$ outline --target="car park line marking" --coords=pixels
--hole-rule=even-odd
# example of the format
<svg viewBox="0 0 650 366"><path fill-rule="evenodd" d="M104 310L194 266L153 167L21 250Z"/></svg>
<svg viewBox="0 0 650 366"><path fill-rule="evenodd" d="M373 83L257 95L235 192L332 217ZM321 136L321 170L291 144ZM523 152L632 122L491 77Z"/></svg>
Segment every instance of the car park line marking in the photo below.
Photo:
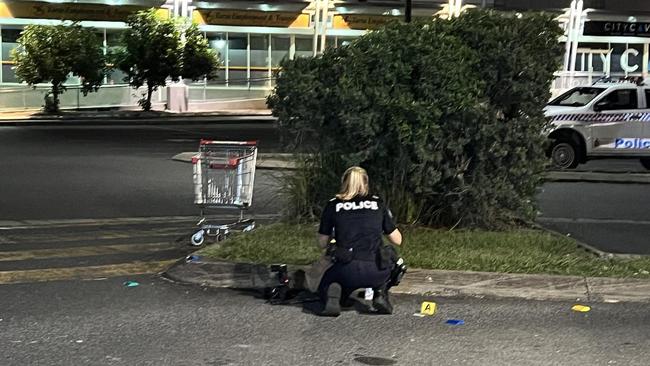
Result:
<svg viewBox="0 0 650 366"><path fill-rule="evenodd" d="M0 251L0 262L8 261L34 260L56 258L69 258L132 253L149 253L164 250L178 249L178 245L170 242L157 242L155 243L129 244L101 245L77 247L61 248L41 249L21 251L8 251L4 252Z"/></svg>
<svg viewBox="0 0 650 366"><path fill-rule="evenodd" d="M155 217L138 217L122 218L100 219L75 219L53 220L20 220L6 221L0 220L0 230L34 229L43 228L87 227L98 226L113 226L135 224L178 224L187 222L195 224L199 220L198 216L177 216ZM238 220L240 215L234 214L217 214L209 217L218 220ZM254 217L257 220L274 219L279 217L279 213L271 214L255 214ZM187 227L192 229L192 224Z"/></svg>
<svg viewBox="0 0 650 366"><path fill-rule="evenodd" d="M69 232L52 234L34 233L36 234L20 232L20 234L12 235L0 236L0 249L2 244L24 244L26 245L34 243L45 244L50 243L55 244L59 243L84 242L104 240L130 239L153 238L161 239L166 238L173 240L177 237L186 236L193 232L193 227L188 228L166 228L164 229L156 228L148 230L134 230L108 231L74 233Z"/></svg>
<svg viewBox="0 0 650 366"><path fill-rule="evenodd" d="M597 224L623 224L646 225L650 225L650 221L646 220L636 220L614 219L583 218L569 218L547 217L540 217L536 219L538 222L561 223L574 223Z"/></svg>
<svg viewBox="0 0 650 366"><path fill-rule="evenodd" d="M42 282L65 280L84 279L94 279L115 277L131 275L153 274L161 272L176 262L177 259L169 260L145 262L134 262L110 265L79 267L55 268L8 271L0 271L0 285L7 284Z"/></svg>

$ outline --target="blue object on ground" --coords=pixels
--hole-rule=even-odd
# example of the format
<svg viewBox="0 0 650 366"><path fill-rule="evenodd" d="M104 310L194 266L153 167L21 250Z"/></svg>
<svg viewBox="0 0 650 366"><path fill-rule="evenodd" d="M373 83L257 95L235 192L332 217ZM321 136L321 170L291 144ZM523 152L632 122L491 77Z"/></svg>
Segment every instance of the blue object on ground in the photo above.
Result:
<svg viewBox="0 0 650 366"><path fill-rule="evenodd" d="M457 319L450 319L446 321L446 324L453 325L463 325L465 324L463 320Z"/></svg>
<svg viewBox="0 0 650 366"><path fill-rule="evenodd" d="M135 281L126 281L125 283L124 281L124 286L129 287L135 287L139 286L139 283Z"/></svg>

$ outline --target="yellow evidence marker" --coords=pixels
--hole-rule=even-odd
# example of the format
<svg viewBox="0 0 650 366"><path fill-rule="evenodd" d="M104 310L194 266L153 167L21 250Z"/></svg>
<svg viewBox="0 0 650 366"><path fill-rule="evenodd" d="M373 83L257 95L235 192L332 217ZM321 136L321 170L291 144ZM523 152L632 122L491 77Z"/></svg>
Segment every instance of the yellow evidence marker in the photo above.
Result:
<svg viewBox="0 0 650 366"><path fill-rule="evenodd" d="M426 302L426 301L422 303L421 308L420 314L424 315L428 315L431 316L435 314L436 310L436 303L432 302Z"/></svg>

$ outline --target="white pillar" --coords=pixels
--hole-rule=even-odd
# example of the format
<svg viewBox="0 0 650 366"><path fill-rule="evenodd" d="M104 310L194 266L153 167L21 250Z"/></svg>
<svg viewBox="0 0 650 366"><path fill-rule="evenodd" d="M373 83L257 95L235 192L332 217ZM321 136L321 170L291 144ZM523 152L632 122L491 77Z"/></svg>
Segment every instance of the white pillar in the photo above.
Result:
<svg viewBox="0 0 650 366"><path fill-rule="evenodd" d="M456 17L460 16L462 7L462 0L456 0L456 4L455 15Z"/></svg>
<svg viewBox="0 0 650 366"><path fill-rule="evenodd" d="M643 43L643 69L642 67L641 72L642 74L644 79L648 77L648 49L650 48L647 43Z"/></svg>
<svg viewBox="0 0 650 366"><path fill-rule="evenodd" d="M247 63L247 87L249 87L250 89L251 83L250 85L251 71L251 56L250 37L250 33L247 33L247 47L246 51Z"/></svg>
<svg viewBox="0 0 650 366"><path fill-rule="evenodd" d="M314 18L314 22L313 26L314 28L313 43L313 56L317 56L316 55L318 51L318 30L319 26L320 8L320 4L322 0L314 0L315 8Z"/></svg>
<svg viewBox="0 0 650 366"><path fill-rule="evenodd" d="M289 55L289 59L292 60L295 58L295 53L296 49L295 42L295 35L291 34L293 35L290 35L290 44Z"/></svg>
<svg viewBox="0 0 650 366"><path fill-rule="evenodd" d="M571 46L573 37L574 27L574 23L577 1L573 0L571 3L569 13L569 19L567 25L566 41L565 46L565 51L563 67L563 74L569 71L569 67L571 52ZM562 88L567 88L566 81L566 77L567 76L563 75L561 85Z"/></svg>
<svg viewBox="0 0 650 366"><path fill-rule="evenodd" d="M173 3L173 17L178 17L180 14L180 1L182 0L174 0Z"/></svg>
<svg viewBox="0 0 650 366"><path fill-rule="evenodd" d="M570 86L572 86L574 77L577 56L578 40L582 29L581 25L583 16L583 0L579 0L577 3L577 6L575 14L574 26L573 35L571 56L570 67Z"/></svg>
<svg viewBox="0 0 650 366"><path fill-rule="evenodd" d="M229 34L230 33L226 32L226 38L225 57L225 85L228 86L229 84Z"/></svg>
<svg viewBox="0 0 650 366"><path fill-rule="evenodd" d="M326 42L327 25L328 21L329 1L330 0L323 0L324 2L322 9L321 30L322 28L321 35L321 45L320 49L321 53L325 50Z"/></svg>
<svg viewBox="0 0 650 366"><path fill-rule="evenodd" d="M189 7L188 7L190 0L180 0L182 1L181 6L181 16L191 18L191 14L188 14L188 11Z"/></svg>
<svg viewBox="0 0 650 366"><path fill-rule="evenodd" d="M267 73L268 80L267 81L267 87L271 88L272 68L272 36L270 33L268 36L268 51L267 56L268 54L268 60L267 64L268 68Z"/></svg>

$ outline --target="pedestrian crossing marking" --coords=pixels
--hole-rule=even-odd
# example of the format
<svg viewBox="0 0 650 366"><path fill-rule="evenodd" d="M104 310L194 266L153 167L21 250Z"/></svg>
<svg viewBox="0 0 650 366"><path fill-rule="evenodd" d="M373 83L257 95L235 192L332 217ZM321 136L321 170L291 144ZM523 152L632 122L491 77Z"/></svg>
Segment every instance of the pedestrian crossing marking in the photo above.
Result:
<svg viewBox="0 0 650 366"><path fill-rule="evenodd" d="M28 250L22 251L8 251L4 252L0 251L0 262L7 261L34 260L56 258L81 257L130 253L148 253L179 248L178 246L167 242L157 242L155 243L103 245L75 247Z"/></svg>
<svg viewBox="0 0 650 366"><path fill-rule="evenodd" d="M134 218L87 220L52 220L16 222L4 227L0 221L0 285L68 280L96 280L123 276L153 274L162 272L195 249L187 245L196 220L178 222L179 217L159 217L150 222L143 218Z"/></svg>
<svg viewBox="0 0 650 366"><path fill-rule="evenodd" d="M16 234L0 236L0 244L12 244L32 242L37 241L40 243L57 242L55 243L95 240L128 239L147 238L168 237L187 235L193 230L175 228L170 229L159 229L145 230L129 231L129 233L123 233L107 231L99 231L95 232L91 235L84 236L73 233L58 234L53 238L51 234Z"/></svg>
<svg viewBox="0 0 650 366"><path fill-rule="evenodd" d="M132 275L152 274L161 272L178 261L176 259L168 260L144 262L136 262L97 266L35 269L31 270L0 271L0 285L64 280L87 279L105 278Z"/></svg>

